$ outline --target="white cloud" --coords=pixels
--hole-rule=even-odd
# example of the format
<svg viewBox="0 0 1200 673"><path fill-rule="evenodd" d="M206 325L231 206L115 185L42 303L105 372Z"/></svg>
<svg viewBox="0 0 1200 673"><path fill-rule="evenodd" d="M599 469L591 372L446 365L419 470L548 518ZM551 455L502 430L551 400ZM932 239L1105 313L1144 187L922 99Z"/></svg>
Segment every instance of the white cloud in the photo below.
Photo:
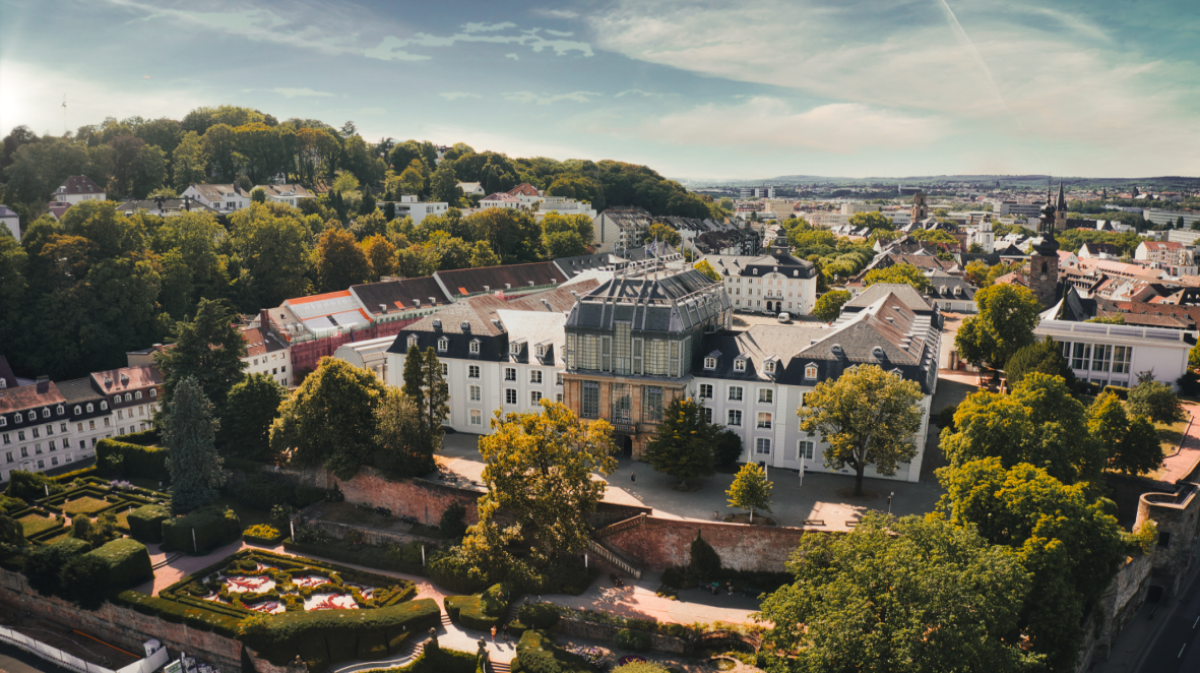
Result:
<svg viewBox="0 0 1200 673"><path fill-rule="evenodd" d="M514 60L520 60L518 55L515 53L507 53L504 58L508 58Z"/></svg>
<svg viewBox="0 0 1200 673"><path fill-rule="evenodd" d="M630 89L619 92L613 98L621 98L627 96L654 97L661 97L669 95L669 94L658 93L650 92L638 89Z"/></svg>
<svg viewBox="0 0 1200 673"><path fill-rule="evenodd" d="M465 98L482 98L479 94L467 92L445 92L438 94L443 98L449 101L452 101Z"/></svg>
<svg viewBox="0 0 1200 673"><path fill-rule="evenodd" d="M399 48L404 46L408 43L393 36L386 36L377 46L364 51L363 55L370 58L387 61L391 60L412 61L418 61L431 60L430 56L409 53Z"/></svg>
<svg viewBox="0 0 1200 673"><path fill-rule="evenodd" d="M511 101L523 103L535 103L539 105L549 105L557 102L568 101L584 103L588 102L591 97L599 97L604 95L596 92L580 91L562 94L537 94L528 91L505 93L505 98Z"/></svg>
<svg viewBox="0 0 1200 673"><path fill-rule="evenodd" d="M533 14L541 17L564 20L575 19L579 17L578 13L570 10L547 8L538 8L531 11Z"/></svg>
<svg viewBox="0 0 1200 673"><path fill-rule="evenodd" d="M1078 14L1068 15L1017 2L1006 3L1002 11L980 0L960 0L953 3L964 32L958 32L939 2L894 4L879 13L864 12L861 3L826 3L815 0L761 0L753 5L640 0L618 0L609 10L588 17L595 46L637 59L706 75L797 90L819 98L914 114L938 115L972 125L986 142L1002 144L1004 138L1103 148L1114 154L1110 162L1117 169L1118 153L1135 151L1141 140L1139 130L1153 128L1158 136L1173 138L1172 147L1156 150L1161 172L1196 170L1200 165L1200 134L1194 133L1200 65L1157 61L1114 45L1105 28Z"/></svg>
<svg viewBox="0 0 1200 673"><path fill-rule="evenodd" d="M801 112L792 112L782 100L766 97L755 97L744 103L730 106L702 105L688 111L670 114L636 127L635 131L646 139L683 146L753 146L783 150L802 148L837 154L853 153L865 149L893 149L925 146L944 136L948 130L944 120L933 117L914 117L854 103L829 104Z"/></svg>
<svg viewBox="0 0 1200 673"><path fill-rule="evenodd" d="M303 97L333 97L333 93L318 91L306 87L302 88L296 88L278 87L267 91L282 95L288 98Z"/></svg>

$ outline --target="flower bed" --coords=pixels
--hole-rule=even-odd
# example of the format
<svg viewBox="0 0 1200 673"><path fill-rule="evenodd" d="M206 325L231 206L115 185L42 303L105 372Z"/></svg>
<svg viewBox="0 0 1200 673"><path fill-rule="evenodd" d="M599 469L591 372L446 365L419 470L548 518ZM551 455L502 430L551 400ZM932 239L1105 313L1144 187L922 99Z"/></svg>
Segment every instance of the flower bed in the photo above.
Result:
<svg viewBox="0 0 1200 673"><path fill-rule="evenodd" d="M266 524L257 524L246 529L243 533L243 539L248 542L271 545L275 545L284 539L285 534L272 525Z"/></svg>

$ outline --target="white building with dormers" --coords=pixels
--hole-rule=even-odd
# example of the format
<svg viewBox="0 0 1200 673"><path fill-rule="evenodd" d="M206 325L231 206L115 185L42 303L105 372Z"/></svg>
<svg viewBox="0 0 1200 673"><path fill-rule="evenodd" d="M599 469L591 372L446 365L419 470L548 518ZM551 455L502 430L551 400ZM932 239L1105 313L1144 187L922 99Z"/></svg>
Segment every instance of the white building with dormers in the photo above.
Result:
<svg viewBox="0 0 1200 673"><path fill-rule="evenodd" d="M776 313L785 312L796 315L807 315L815 308L818 270L814 264L787 254L774 255L752 256L710 255L705 258L720 276L735 310Z"/></svg>
<svg viewBox="0 0 1200 673"><path fill-rule="evenodd" d="M74 460L69 411L65 399L56 385L45 377L40 377L35 384L0 390L0 482L7 482L13 470L41 472Z"/></svg>
<svg viewBox="0 0 1200 673"><path fill-rule="evenodd" d="M89 177L81 175L79 176L69 176L49 197L49 201L57 203L65 203L73 205L86 201L97 200L102 201L106 199L106 192Z"/></svg>

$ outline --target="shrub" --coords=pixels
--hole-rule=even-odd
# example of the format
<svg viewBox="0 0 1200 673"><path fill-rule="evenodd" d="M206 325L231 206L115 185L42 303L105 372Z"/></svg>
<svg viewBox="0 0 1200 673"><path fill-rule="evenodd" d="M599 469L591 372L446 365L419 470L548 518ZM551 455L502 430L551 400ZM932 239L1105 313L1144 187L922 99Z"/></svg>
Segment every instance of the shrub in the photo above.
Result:
<svg viewBox="0 0 1200 673"><path fill-rule="evenodd" d="M1103 388L1103 393L1112 393L1117 395L1120 400L1128 400L1129 388L1124 386L1108 385Z"/></svg>
<svg viewBox="0 0 1200 673"><path fill-rule="evenodd" d="M476 596L446 596L443 601L447 615L453 622L458 623L460 613L463 607L473 600L477 600Z"/></svg>
<svg viewBox="0 0 1200 673"><path fill-rule="evenodd" d="M157 428L144 431L130 433L121 436L121 441L128 443L146 447L153 446L159 443L160 437Z"/></svg>
<svg viewBox="0 0 1200 673"><path fill-rule="evenodd" d="M690 559L688 569L689 580L697 581L712 581L721 572L721 559L712 547L698 533L690 548Z"/></svg>
<svg viewBox="0 0 1200 673"><path fill-rule="evenodd" d="M204 554L216 548L234 541L240 537L242 528L237 514L231 509L222 510L216 507L205 507L194 511L181 518L168 518L162 522L162 536L164 544L170 548L192 554ZM193 541L193 530L196 536Z"/></svg>
<svg viewBox="0 0 1200 673"><path fill-rule="evenodd" d="M32 587L41 595L62 595L60 577L62 569L70 559L88 552L92 546L87 541L71 538L66 538L53 544L33 549L27 556L25 567L25 573Z"/></svg>
<svg viewBox="0 0 1200 673"><path fill-rule="evenodd" d="M141 543L133 539L121 538L107 543L87 555L101 559L108 569L107 584L108 589L122 590L154 578L154 574L151 568L151 561L147 548Z"/></svg>
<svg viewBox="0 0 1200 673"><path fill-rule="evenodd" d="M528 576L522 579L521 588L524 592L538 594L559 593L578 595L586 591L599 573L595 568L589 569L584 567L582 561L575 559L563 559L544 569L533 570Z"/></svg>
<svg viewBox="0 0 1200 673"><path fill-rule="evenodd" d="M439 527L443 534L452 539L464 537L467 527L465 520L466 509L460 502L454 502L442 512L439 522Z"/></svg>
<svg viewBox="0 0 1200 673"><path fill-rule="evenodd" d="M16 498L22 500L36 500L46 496L46 490L47 486L51 495L64 492L68 489L50 477L42 474L18 470L13 470L9 476L9 484L5 494L11 498Z"/></svg>
<svg viewBox="0 0 1200 673"><path fill-rule="evenodd" d="M591 667L585 658L560 649L549 635L541 631L530 629L523 633L517 645L517 661L523 673L592 673Z"/></svg>
<svg viewBox="0 0 1200 673"><path fill-rule="evenodd" d="M618 648L640 652L648 651L651 646L651 638L649 634L643 631L635 631L628 629L621 629L615 634L614 643Z"/></svg>
<svg viewBox="0 0 1200 673"><path fill-rule="evenodd" d="M283 538L283 534L276 528L268 524L257 524L245 530L243 534L243 538L248 541L253 541L270 544L274 544L278 542Z"/></svg>
<svg viewBox="0 0 1200 673"><path fill-rule="evenodd" d="M140 445L123 440L131 436L127 435L119 439L103 439L96 445L96 455L97 465L106 467L119 465L120 476L142 478L166 482L170 479L165 464L169 452L164 448Z"/></svg>
<svg viewBox="0 0 1200 673"><path fill-rule="evenodd" d="M517 615L519 621L530 628L539 629L549 629L560 619L560 613L554 605L546 603L524 604L519 609Z"/></svg>
<svg viewBox="0 0 1200 673"><path fill-rule="evenodd" d="M613 668L611 673L669 673L670 669L657 662L645 661L640 662L632 662Z"/></svg>
<svg viewBox="0 0 1200 673"><path fill-rule="evenodd" d="M104 559L90 554L83 554L69 559L60 571L60 594L88 611L98 609L104 602L110 586L108 582L110 569Z"/></svg>
<svg viewBox="0 0 1200 673"><path fill-rule="evenodd" d="M439 555L429 563L429 576L434 582L447 590L464 594L479 592L503 577L499 569L476 569L472 564L452 549L447 552Z"/></svg>
<svg viewBox="0 0 1200 673"><path fill-rule="evenodd" d="M284 540L284 548L288 551L325 557L329 559L411 574L427 575L426 567L420 564L419 545L416 546L416 561L406 561L404 549L394 545L387 546L361 545L351 548L336 541L298 541L290 538ZM301 531L306 529L299 529L296 536L301 536Z"/></svg>
<svg viewBox="0 0 1200 673"><path fill-rule="evenodd" d="M325 498L325 490L303 484L297 484L280 475L261 472L255 472L227 483L225 492L243 505L269 512L279 505L283 505L294 508L301 508Z"/></svg>
<svg viewBox="0 0 1200 673"><path fill-rule="evenodd" d="M273 664L283 666L298 654L309 664L309 670L322 670L333 663L350 658L368 658L379 642L386 643L387 654L395 654L406 639L414 633L437 626L441 612L433 599L421 599L396 605L369 610L335 610L311 612L290 612L269 616L254 616L240 623L238 638Z"/></svg>
<svg viewBox="0 0 1200 673"><path fill-rule="evenodd" d="M159 543L163 541L162 532L163 528L162 523L171 517L169 509L161 505L143 505L130 513L127 519L131 538L144 542Z"/></svg>

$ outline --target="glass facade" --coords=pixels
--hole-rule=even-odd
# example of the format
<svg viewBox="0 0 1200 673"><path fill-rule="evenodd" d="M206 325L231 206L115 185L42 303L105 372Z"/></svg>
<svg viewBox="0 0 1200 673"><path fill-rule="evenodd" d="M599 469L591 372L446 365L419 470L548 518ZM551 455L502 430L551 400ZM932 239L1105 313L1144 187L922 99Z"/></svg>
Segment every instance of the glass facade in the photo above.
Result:
<svg viewBox="0 0 1200 673"><path fill-rule="evenodd" d="M645 421L655 423L661 422L663 417L663 389L660 387L654 387L648 386L644 388L643 411L643 416Z"/></svg>
<svg viewBox="0 0 1200 673"><path fill-rule="evenodd" d="M632 422L631 413L631 403L630 386L626 384L613 384L611 388L611 400L612 406L611 417L612 423L628 424Z"/></svg>
<svg viewBox="0 0 1200 673"><path fill-rule="evenodd" d="M582 384L582 396L581 415L586 418L599 418L600 396L600 387L598 382L590 381L584 381Z"/></svg>

